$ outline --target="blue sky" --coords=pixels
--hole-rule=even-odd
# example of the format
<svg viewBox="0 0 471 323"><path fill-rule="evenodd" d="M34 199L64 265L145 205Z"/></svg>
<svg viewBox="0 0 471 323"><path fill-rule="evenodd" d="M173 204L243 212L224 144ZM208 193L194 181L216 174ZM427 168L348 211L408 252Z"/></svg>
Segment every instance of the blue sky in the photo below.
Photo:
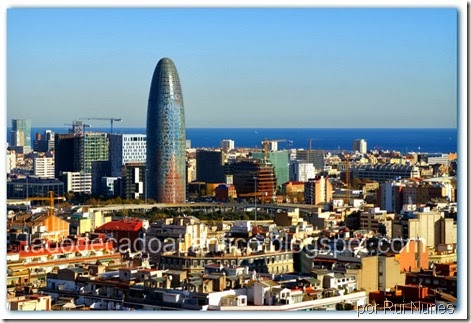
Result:
<svg viewBox="0 0 471 323"><path fill-rule="evenodd" d="M457 10L445 8L364 9L276 8L248 9L159 8L145 9L51 9L47 8L27 9L16 8L7 10L7 123L13 118L30 118L33 126L60 126L80 117L116 117L124 119L119 127L145 127L148 94L153 71L160 57L170 57L176 64L182 84L187 127L285 127L289 128L382 127L457 127ZM107 123L93 125L107 127Z"/></svg>

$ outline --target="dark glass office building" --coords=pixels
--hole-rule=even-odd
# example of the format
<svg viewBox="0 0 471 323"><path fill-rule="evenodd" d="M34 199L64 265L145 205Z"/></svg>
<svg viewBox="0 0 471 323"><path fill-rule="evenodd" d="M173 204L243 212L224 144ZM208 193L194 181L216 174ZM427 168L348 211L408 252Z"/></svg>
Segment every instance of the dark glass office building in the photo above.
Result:
<svg viewBox="0 0 471 323"><path fill-rule="evenodd" d="M153 75L150 90L147 115L147 169L148 197L153 199L160 203L183 203L186 199L186 180L185 145L186 141L183 97L178 73L173 61L168 58L163 58L158 62Z"/></svg>
<svg viewBox="0 0 471 323"><path fill-rule="evenodd" d="M224 157L222 152L218 151L202 150L201 149L196 151L196 182L217 183L225 183L224 166Z"/></svg>

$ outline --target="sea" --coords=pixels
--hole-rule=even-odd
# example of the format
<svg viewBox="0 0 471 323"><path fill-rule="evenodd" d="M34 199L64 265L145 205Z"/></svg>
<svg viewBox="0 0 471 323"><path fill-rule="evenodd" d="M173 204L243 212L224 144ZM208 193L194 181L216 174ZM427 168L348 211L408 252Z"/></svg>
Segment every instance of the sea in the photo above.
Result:
<svg viewBox="0 0 471 323"><path fill-rule="evenodd" d="M191 148L211 148L220 147L220 141L224 139L234 140L235 148L262 148L262 140L279 140L277 149L318 149L328 151L351 151L352 143L355 139L364 139L367 143L367 150L392 150L399 151L404 154L409 152L448 153L458 151L458 132L456 128L419 128L415 129L407 128L369 128L363 129L357 128L224 128L186 128L186 138L191 141ZM45 130L51 130L57 133L67 133L69 128L63 127L58 128L32 127L32 141L36 137L36 133L43 134ZM146 134L146 128L116 128L112 132L126 134ZM88 131L109 132L111 128L93 128ZM10 129L7 129L9 135Z"/></svg>

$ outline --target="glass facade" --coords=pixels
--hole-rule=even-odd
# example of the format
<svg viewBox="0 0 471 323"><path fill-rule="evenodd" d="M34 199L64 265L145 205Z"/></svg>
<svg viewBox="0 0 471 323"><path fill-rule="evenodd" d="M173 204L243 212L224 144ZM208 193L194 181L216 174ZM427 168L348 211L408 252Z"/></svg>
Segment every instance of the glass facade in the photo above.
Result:
<svg viewBox="0 0 471 323"><path fill-rule="evenodd" d="M31 147L31 120L27 119L13 119L12 121L11 140L10 144L13 146L26 146Z"/></svg>
<svg viewBox="0 0 471 323"><path fill-rule="evenodd" d="M185 145L186 141L183 99L179 77L174 63L168 58L163 58L158 63L154 72L151 84L148 104L147 125L147 159L148 197L153 199L160 203L183 203L186 199Z"/></svg>
<svg viewBox="0 0 471 323"><path fill-rule="evenodd" d="M276 151L272 152L268 152L268 159L273 166L275 171L275 173L277 180L277 187L281 187L281 185L289 181L289 151ZM252 152L252 157L259 159L264 159L264 152Z"/></svg>
<svg viewBox="0 0 471 323"><path fill-rule="evenodd" d="M276 178L273 166L270 162L256 159L250 159L246 160L240 160L227 166L227 174L233 174L233 182L236 189L238 198L248 198L253 199L254 195L257 195L257 199L264 203L272 201L275 196L276 190Z"/></svg>
<svg viewBox="0 0 471 323"><path fill-rule="evenodd" d="M107 133L95 132L86 133L82 138L83 142L84 152L83 166L81 167L83 172L88 173L92 173L92 162L97 161L107 161L109 158L109 139Z"/></svg>
<svg viewBox="0 0 471 323"><path fill-rule="evenodd" d="M49 197L49 191L53 191L56 196L63 196L65 191L63 182L56 179L46 179L26 178L21 179L15 179L7 181L7 199L23 199L33 197Z"/></svg>

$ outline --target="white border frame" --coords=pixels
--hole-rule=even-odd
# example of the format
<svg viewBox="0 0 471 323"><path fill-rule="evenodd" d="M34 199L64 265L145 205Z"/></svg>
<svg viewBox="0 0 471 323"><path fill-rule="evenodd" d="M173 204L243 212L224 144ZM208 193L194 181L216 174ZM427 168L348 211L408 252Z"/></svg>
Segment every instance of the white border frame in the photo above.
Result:
<svg viewBox="0 0 471 323"><path fill-rule="evenodd" d="M451 1L407 1L403 0L391 1L330 1L324 0L320 1L298 0L280 3L268 1L245 0L233 1L222 5L220 1L184 1L178 0L172 1L116 0L112 2L104 0L84 0L66 1L62 0L36 1L5 0L0 3L0 31L5 37L0 38L1 53L0 70L6 71L7 66L6 62L6 24L8 8L35 7L47 8L60 7L64 8L87 7L113 8L162 7L245 7L249 8L264 7L284 7L289 8L300 7L337 7L368 8L372 7L397 8L443 7L454 8L458 10L458 124L458 157L459 179L458 183L459 207L458 243L459 247L458 267L459 279L458 288L459 302L460 306L453 316L427 315L422 316L412 315L402 315L398 316L381 314L359 317L363 320L372 319L467 319L468 292L467 271L468 252L467 193L467 148L468 104L467 97L468 85L467 78L468 68L467 64L468 32L467 26L468 18L467 2L455 0ZM191 311L171 312L138 312L115 312L87 311L81 312L75 311L66 313L62 312L10 312L1 310L3 319L45 319L49 320L56 319L66 320L75 319L109 319L118 320L175 319L179 320L198 319L259 319L282 320L291 319L302 320L333 319L337 320L352 319L357 319L356 311L331 313L319 312L264 312L260 313L246 312L239 313L207 312L201 312L197 314ZM6 109L7 105L6 90L6 72L0 81L0 90L1 106L4 110L4 117L0 119L0 135L3 151L6 151ZM1 299L6 300L6 278L1 281L0 294ZM6 201L6 185L0 185L0 199ZM6 272L6 248L2 248L1 253L3 257L2 270ZM0 158L0 169L6 169L5 158ZM1 226L6 231L6 221L2 221ZM2 235L0 241L5 241L6 237ZM2 214L7 212L4 206Z"/></svg>

